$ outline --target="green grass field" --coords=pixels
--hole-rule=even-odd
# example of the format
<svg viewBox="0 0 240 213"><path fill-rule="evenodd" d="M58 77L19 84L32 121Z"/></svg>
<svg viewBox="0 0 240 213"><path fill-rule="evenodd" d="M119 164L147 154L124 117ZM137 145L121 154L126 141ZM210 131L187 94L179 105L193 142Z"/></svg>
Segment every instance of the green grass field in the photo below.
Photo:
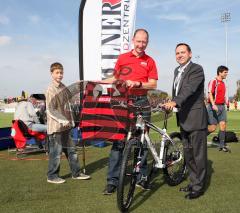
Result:
<svg viewBox="0 0 240 213"><path fill-rule="evenodd" d="M0 128L4 127L8 127L11 126L13 117L13 113L6 113L0 112Z"/></svg>
<svg viewBox="0 0 240 213"><path fill-rule="evenodd" d="M6 150L0 151L0 212L5 213L64 213L87 212L107 213L118 212L116 205L116 194L109 196L101 195L106 183L106 175L108 159L108 154L111 147L109 146L103 148L87 147L86 151L87 165L86 169L87 173L91 175L92 179L87 181L77 180L72 180L66 158L62 158L60 175L66 178L66 183L59 185L50 184L46 182L46 174L48 162L46 154L39 154L28 156L21 160L16 158L16 155ZM184 198L184 193L179 192L179 187L188 184L187 180L175 187L170 187L165 183L161 172L153 180L153 190L145 192L138 189L136 190L134 200L130 210L132 212L188 213L235 213L239 212L240 206L240 143L230 143L232 154L217 151L219 150L214 146L208 146L208 180L207 189L204 195L198 199L189 201ZM240 116L240 112L230 112L228 115L228 129L239 130ZM0 113L0 126L10 126L12 117L4 118ZM169 132L177 130L174 116L169 119ZM81 151L79 150L80 164L81 162Z"/></svg>

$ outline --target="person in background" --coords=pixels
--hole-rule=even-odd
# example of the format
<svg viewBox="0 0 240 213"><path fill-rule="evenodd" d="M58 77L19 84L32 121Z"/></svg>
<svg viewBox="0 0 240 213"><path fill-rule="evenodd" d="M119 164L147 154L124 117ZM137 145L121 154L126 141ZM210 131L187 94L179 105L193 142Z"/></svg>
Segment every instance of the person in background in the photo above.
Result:
<svg viewBox="0 0 240 213"><path fill-rule="evenodd" d="M223 80L227 78L228 72L228 68L225 66L219 66L217 69L217 75L214 79L209 82L208 87L208 99L209 105L207 106L208 114L208 121L209 125L208 128L208 132L209 134L215 131L217 127L218 123L219 125L219 140L220 142L219 147L219 151L228 152L229 152L229 148L227 147L225 143L226 125L227 117L225 104L229 103L228 102L227 94L226 90L226 86Z"/></svg>
<svg viewBox="0 0 240 213"><path fill-rule="evenodd" d="M38 132L45 132L47 131L47 127L45 124L41 124L38 117L34 107L31 101L31 97L28 101L27 98L24 96L22 96L17 105L15 109L14 118L14 120L22 120L27 127L32 130Z"/></svg>
<svg viewBox="0 0 240 213"><path fill-rule="evenodd" d="M234 100L234 107L235 111L237 111L238 105L238 104L237 100Z"/></svg>
<svg viewBox="0 0 240 213"><path fill-rule="evenodd" d="M226 102L227 110L228 112L230 109L230 101L228 100L227 104Z"/></svg>

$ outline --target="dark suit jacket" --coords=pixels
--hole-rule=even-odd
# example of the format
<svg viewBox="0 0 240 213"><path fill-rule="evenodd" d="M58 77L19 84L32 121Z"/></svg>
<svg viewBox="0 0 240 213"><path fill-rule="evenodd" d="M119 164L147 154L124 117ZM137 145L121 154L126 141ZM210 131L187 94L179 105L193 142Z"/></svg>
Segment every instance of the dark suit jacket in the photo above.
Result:
<svg viewBox="0 0 240 213"><path fill-rule="evenodd" d="M185 69L179 84L178 94L179 95L175 96L175 91L173 86L173 101L175 101L179 110L177 114L178 123L183 130L189 132L197 130L206 129L207 127L207 112L204 101L204 82L205 80L203 68L199 65L191 62ZM179 66L174 71L174 80L177 75Z"/></svg>

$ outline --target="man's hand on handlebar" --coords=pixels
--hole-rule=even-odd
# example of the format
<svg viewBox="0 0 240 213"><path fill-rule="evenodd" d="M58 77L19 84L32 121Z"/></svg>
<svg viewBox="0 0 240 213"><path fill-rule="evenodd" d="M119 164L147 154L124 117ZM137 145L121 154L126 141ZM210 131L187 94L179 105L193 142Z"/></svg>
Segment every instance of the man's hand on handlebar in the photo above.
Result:
<svg viewBox="0 0 240 213"><path fill-rule="evenodd" d="M168 110L173 110L174 107L176 107L176 102L172 101L171 101L169 102L168 102L162 105L162 107L163 107Z"/></svg>
<svg viewBox="0 0 240 213"><path fill-rule="evenodd" d="M152 107L151 110L153 112L165 112L167 114L171 113L171 110L167 109L164 105L163 103L159 103L156 107Z"/></svg>
<svg viewBox="0 0 240 213"><path fill-rule="evenodd" d="M129 88L137 88L141 87L141 82L138 81L126 80L126 83Z"/></svg>

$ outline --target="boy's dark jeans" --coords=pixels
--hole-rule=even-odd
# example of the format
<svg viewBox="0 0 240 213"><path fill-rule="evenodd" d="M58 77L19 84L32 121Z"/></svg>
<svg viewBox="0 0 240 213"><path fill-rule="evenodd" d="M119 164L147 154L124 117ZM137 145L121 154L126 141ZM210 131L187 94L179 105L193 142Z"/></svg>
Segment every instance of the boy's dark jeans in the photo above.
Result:
<svg viewBox="0 0 240 213"><path fill-rule="evenodd" d="M47 175L49 180L52 180L59 177L60 166L60 162L62 151L65 153L66 157L68 160L69 164L72 174L73 178L79 176L80 172L80 167L78 159L78 154L77 156L75 145L72 140L70 136L70 130L66 130L66 131L56 133L49 135L49 145L48 143L49 149L49 157L48 170Z"/></svg>

